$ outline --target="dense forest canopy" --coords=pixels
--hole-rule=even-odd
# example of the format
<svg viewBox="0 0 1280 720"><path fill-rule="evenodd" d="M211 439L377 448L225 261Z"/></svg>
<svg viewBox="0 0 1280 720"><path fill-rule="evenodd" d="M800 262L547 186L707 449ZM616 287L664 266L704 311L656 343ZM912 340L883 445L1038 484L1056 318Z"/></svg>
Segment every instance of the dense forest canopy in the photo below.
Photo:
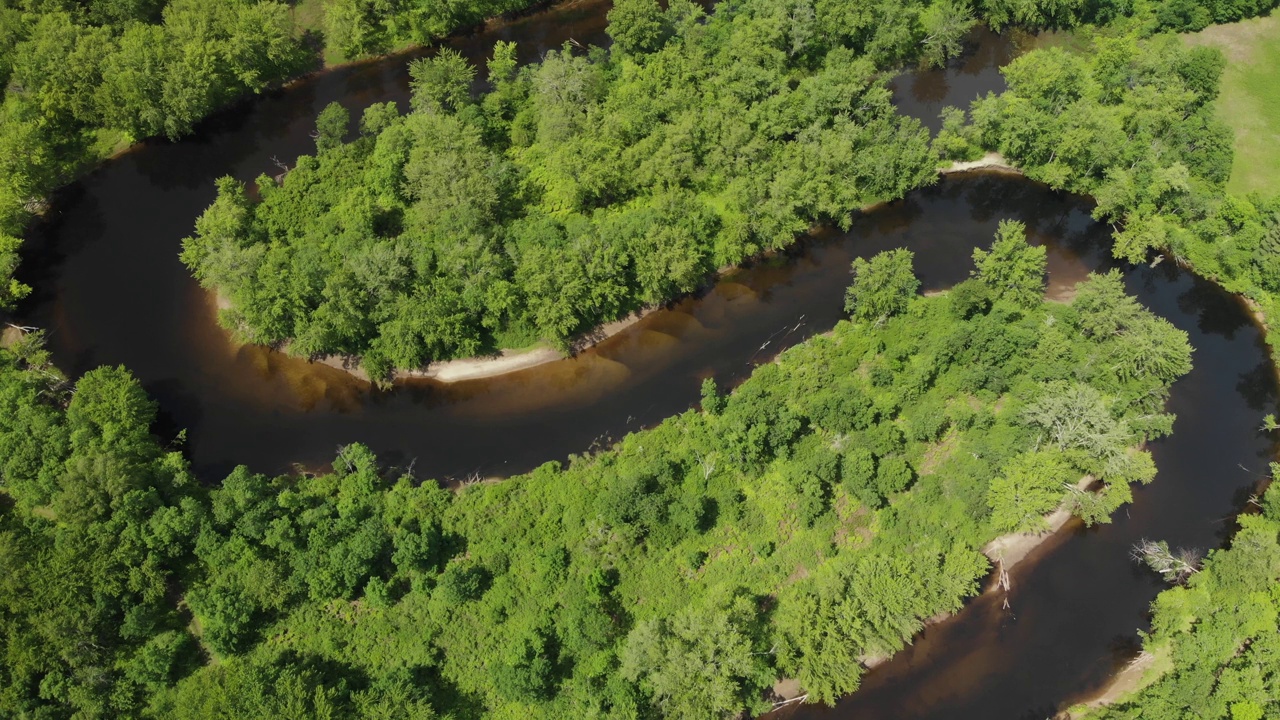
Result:
<svg viewBox="0 0 1280 720"><path fill-rule="evenodd" d="M957 609L989 567L979 549L1000 533L1037 529L1057 506L1100 523L1156 470L1142 443L1170 432L1167 386L1191 367L1187 337L1128 298L1116 273L1089 278L1069 305L1042 301L1044 254L1006 223L989 249L974 252L975 276L941 297L920 298L906 250L855 262L846 304L851 321L763 366L731 395L706 384L702 405L601 453L449 492L348 445L327 475L266 477L241 467L215 487L195 482L177 439L151 436L156 408L125 368L99 368L70 384L51 366L35 332L0 350L0 709L36 717L370 716L728 716L765 709L772 681L788 675L823 703L856 689L863 659L900 649L930 616ZM815 222L843 223L856 208L930 182L939 159L994 149L1051 186L1094 194L1126 260L1159 247L1273 308L1280 204L1225 194L1231 138L1211 114L1222 57L1155 35L1267 11L1271 2L871 2L739 0L708 14L694 3L625 0L610 15L611 49L564 47L521 69L510 45L500 45L485 70L488 92L471 94L477 70L447 51L412 66L412 107L374 106L357 123L336 105L317 118L317 155L300 159L281 180L261 179L256 197L229 179L185 246L183 260L235 304L227 320L248 339L288 344L295 352L361 354L370 373L545 339L563 344L591 325L694 288L715 268L788 243ZM182 133L219 104L297 72L309 61L284 4L265 2L0 2L0 304L26 292L10 282L21 226L43 194L123 137ZM1176 670L1114 716L1265 715L1274 666L1277 517L1269 494L1263 516L1244 519L1235 545L1158 602L1152 633ZM1009 91L953 111L937 140L889 106L883 73L906 62L941 63L974 23L1082 29L1079 50L1036 49L1008 68ZM346 55L381 51L507 6L333 0L326 7L327 42ZM1096 493L1075 487L1082 475L1098 478Z"/></svg>
<svg viewBox="0 0 1280 720"><path fill-rule="evenodd" d="M423 45L461 28L477 24L484 19L522 10L538 4L535 0L470 0L466 2L442 2L438 0L324 0L323 32L325 45L329 52L345 58L353 58L382 53L408 45Z"/></svg>
<svg viewBox="0 0 1280 720"><path fill-rule="evenodd" d="M1070 304L1044 302L1044 249L1027 246L1021 225L1005 223L990 250L976 251L974 276L944 296L918 297L909 252L900 249L857 264L847 303L854 320L783 354L727 396L707 381L702 405L599 454L451 492L383 467L360 445L344 448L329 475L267 478L240 467L214 489L195 484L180 455L147 434L155 410L125 371L108 367L88 374L69 392L32 341L0 354L0 457L5 458L0 506L0 624L3 705L42 716L139 714L158 717L345 715L392 717L481 713L543 717L714 717L767 708L768 687L781 675L797 677L814 701L830 702L857 687L862 657L899 650L930 616L956 610L989 568L979 549L998 534L1040 528L1044 514L1063 504L1090 522L1101 522L1156 470L1141 442L1169 433L1173 419L1162 410L1170 383L1191 368L1187 337L1128 298L1117 272L1089 278ZM1096 494L1076 489L1085 474L1102 480Z"/></svg>
<svg viewBox="0 0 1280 720"><path fill-rule="evenodd" d="M310 55L296 37L287 5L278 2L238 0L1 0L0 9L0 189L0 308L28 292L10 278L16 265L17 237L45 194L125 141L158 134L174 138L190 131L195 121L243 94L256 91L307 68Z"/></svg>
<svg viewBox="0 0 1280 720"><path fill-rule="evenodd" d="M974 101L968 123L953 122L940 141L954 157L964 156L979 148L998 151L1029 175L1054 187L1093 196L1098 201L1093 215L1115 227L1114 255L1130 262L1142 262L1155 249L1259 303L1268 317L1280 311L1280 195L1237 197L1224 191L1232 166L1232 131L1215 116L1213 105L1225 60L1216 48L1188 47L1172 34L1143 38L1141 32L1106 27L1091 34L1087 49L1077 53L1053 47L1028 53L1005 68L1009 90Z"/></svg>
<svg viewBox="0 0 1280 720"><path fill-rule="evenodd" d="M318 118L317 155L301 158L280 181L260 177L256 203L233 181L222 181L218 200L201 219L182 256L202 283L223 293L234 306L223 318L247 340L280 344L305 357L336 353L361 356L370 374L545 340L563 346L583 330L698 287L712 270L788 244L815 222L847 222L851 212L868 203L898 196L933 179L937 159L919 122L895 115L877 65L901 62L920 39L910 28L892 36L833 17L795 18L789 4L760 0L718 8L710 18L688 0L676 0L664 11L652 0L620 3L611 16L612 51L566 47L548 52L540 63L517 69L513 44L499 43L486 71L492 90L475 99L469 91L476 70L448 49L412 65L412 108L375 105L360 118L360 138L342 143L349 122L344 109L332 105Z"/></svg>
<svg viewBox="0 0 1280 720"><path fill-rule="evenodd" d="M840 6L777 0L749 0L718 5L710 16L686 0L660 8L655 0L623 0L610 14L611 49L566 46L528 67L516 68L514 46L500 42L486 70L488 92L472 96L476 69L448 50L414 63L412 107L374 106L359 120L360 137L342 142L351 119L333 104L318 118L317 155L304 157L281 178L259 177L257 201L228 180L186 244L182 258L202 282L232 302L222 320L244 340L281 346L302 356L357 355L375 380L396 369L544 341L566 348L580 332L695 288L715 269L788 244L814 223L845 223L858 208L933 181L937 154L965 159L982 149L999 150L1039 180L1099 197L1098 216L1118 223L1116 253L1139 262L1151 248L1169 249L1241 291L1268 294L1280 267L1259 242L1275 226L1269 202L1226 199L1222 189L1231 166L1230 132L1210 111L1223 61L1215 50L1186 50L1171 35L1148 37L1156 29L1188 27L1168 5L1121 9L956 4ZM887 70L910 60L941 63L979 17L997 25L1070 26L1085 20L1115 20L1086 38L1085 50L1037 49L1007 68L1010 91L976 101L969 115L949 108L945 129L933 143L918 124L895 114L884 86ZM1263 9L1225 4L1212 12L1227 19ZM1223 230L1240 238L1228 248L1219 240Z"/></svg>
<svg viewBox="0 0 1280 720"><path fill-rule="evenodd" d="M132 141L158 135L173 139L191 132L195 123L228 103L316 67L318 59L310 37L318 28L298 26L299 9L293 2L270 0L0 0L0 235L0 308L5 308L30 291L13 279L22 227L41 206L43 196L92 164ZM367 19L390 27L395 44L424 43L493 15L529 6L530 0L515 1L354 3L324 0L328 18L318 39L346 58L388 49L385 31L356 30L350 8L360 4Z"/></svg>

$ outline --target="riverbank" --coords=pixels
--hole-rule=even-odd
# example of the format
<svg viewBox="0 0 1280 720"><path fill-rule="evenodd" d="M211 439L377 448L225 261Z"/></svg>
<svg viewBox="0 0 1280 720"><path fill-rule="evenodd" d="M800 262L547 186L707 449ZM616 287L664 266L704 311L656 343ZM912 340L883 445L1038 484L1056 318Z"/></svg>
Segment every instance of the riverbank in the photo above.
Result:
<svg viewBox="0 0 1280 720"><path fill-rule="evenodd" d="M982 548L982 553L1006 573L1020 563L1034 550L1062 530L1073 517L1064 502L1059 508L1045 517L1045 529L1039 532L1007 534L996 538ZM1083 492L1090 491L1096 479L1090 475L1081 478L1075 485L1075 490ZM991 589L998 587L994 584Z"/></svg>
<svg viewBox="0 0 1280 720"><path fill-rule="evenodd" d="M1045 529L1038 532L1011 533L997 537L986 544L980 551L993 563L992 580L982 592L969 598L967 603L982 595L1002 590L1007 592L1012 585L1009 576L1010 571L1029 556L1034 550L1060 535L1074 516L1069 512L1065 499L1058 509L1044 517ZM888 661L893 655L878 655L861 658L864 668L871 669ZM1080 491L1089 491L1097 479L1087 474L1079 480L1074 487ZM925 628L953 617L955 613L945 613L930 618L923 623Z"/></svg>
<svg viewBox="0 0 1280 720"><path fill-rule="evenodd" d="M390 382L418 379L427 379L444 384L499 377L567 359L572 357L546 345L520 350L504 350L495 355L456 359L433 363L421 369L398 369L393 372ZM659 308L650 306L621 319L604 324L580 336L573 344L573 354L591 348L631 327ZM938 170L940 175L980 171L993 171L1022 175L1021 171L996 152L990 152L979 160L962 162L958 161ZM365 382L372 381L360 364L357 357L328 354L312 361L343 371ZM740 266L727 266L719 269L707 280L710 285ZM215 305L218 311L230 309L231 303L220 293L215 293ZM860 210L864 213L873 211L879 205L872 205Z"/></svg>
<svg viewBox="0 0 1280 720"><path fill-rule="evenodd" d="M392 382L410 379L429 379L444 383L450 383L495 377L513 373L570 358L552 347L541 346L522 350L504 350L494 356L464 358L434 363L422 369L394 370L392 377ZM583 336L578 343L574 344L575 352L591 347L633 326L658 308L646 308L625 318L602 325ZM314 361L346 372L364 381L370 381L368 374L359 366L357 358L330 355Z"/></svg>
<svg viewBox="0 0 1280 720"><path fill-rule="evenodd" d="M1092 714L1092 711L1120 702L1148 686L1156 680L1171 667L1170 648L1165 646L1153 652L1143 651L1114 675L1104 687L1093 698L1077 704L1055 716L1054 720L1082 720Z"/></svg>
<svg viewBox="0 0 1280 720"><path fill-rule="evenodd" d="M940 169L939 173L944 175L948 174L983 170L1005 172L1021 175L1025 174L1020 169L1010 163L999 152L988 152L982 158L972 161L955 161L949 166Z"/></svg>

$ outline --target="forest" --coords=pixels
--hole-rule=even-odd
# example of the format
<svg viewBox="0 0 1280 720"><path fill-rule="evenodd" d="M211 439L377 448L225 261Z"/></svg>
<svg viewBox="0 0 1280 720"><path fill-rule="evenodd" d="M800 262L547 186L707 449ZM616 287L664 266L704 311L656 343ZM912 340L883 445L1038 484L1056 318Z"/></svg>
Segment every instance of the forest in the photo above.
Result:
<svg viewBox="0 0 1280 720"><path fill-rule="evenodd" d="M471 717L483 713L548 717L713 717L769 709L768 689L779 676L796 677L816 701L830 702L856 688L863 658L899 650L930 616L957 610L990 568L980 549L998 534L1036 529L1060 505L1093 524L1130 499L1130 483L1152 481L1156 469L1142 444L1170 432L1173 418L1163 410L1169 384L1191 369L1187 337L1127 297L1117 272L1091 276L1068 304L1043 301L1045 251L1027 244L1023 226L1007 221L988 249L974 251L974 276L942 296L919 297L909 250L894 250L855 263L846 306L851 320L763 365L730 394L706 381L701 406L629 436L612 449L542 466L529 474L450 490L380 463L364 446L346 446L327 475L268 477L240 468L213 488L195 482L181 455L181 438L164 443L147 432L156 409L124 368L100 368L70 385L51 369L36 337L0 353L0 457L4 458L0 553L3 563L0 704L28 715ZM1092 493L1077 486L1085 475L1097 479Z"/></svg>
<svg viewBox="0 0 1280 720"><path fill-rule="evenodd" d="M775 680L794 678L816 703L856 691L866 661L901 650L930 618L957 611L993 566L981 550L998 535L1042 529L1046 514L1063 506L1090 524L1106 522L1156 470L1144 443L1171 433L1168 387L1192 368L1187 336L1128 297L1118 271L1090 276L1066 303L1043 300L1046 253L1007 221L987 248L975 250L973 277L942 294L921 298L909 250L855 261L842 324L760 366L736 389L705 382L700 405L606 448L507 479L446 488L350 443L324 472L266 476L242 466L223 479L196 477L184 453L185 433L156 436L158 407L125 367L99 367L72 381L55 368L37 330L9 333L0 353L0 711L22 717L731 717L768 710ZM787 247L816 224L846 225L856 210L933 182L939 166L994 150L1036 180L1097 199L1096 217L1114 226L1116 257L1136 264L1161 251L1277 313L1280 199L1225 191L1233 161L1231 131L1214 112L1224 57L1169 34L1268 12L1268 0L885 2L737 0L708 8L686 1L621 0L609 15L610 48L563 47L522 68L512 44L500 44L482 71L447 50L411 65L411 106L374 105L357 118L333 104L316 118L316 153L249 187L225 178L180 255L199 281L231 302L222 319L240 338L300 354L356 356L374 379L434 361L547 342L565 349L598 324L698 289L717 269ZM524 3L450 5L404 0L328 0L313 27L298 25L299 7L268 1L0 0L0 306L16 303L30 290L14 279L23 228L55 188L133 139L188 134L208 113L336 58L353 58L416 44ZM1273 711L1280 496L1267 492L1230 544L1200 564L1158 565L1178 583L1157 599L1146 647L1163 675L1099 717L1263 717ZM979 21L997 29L1075 29L1076 45L1030 50L1005 69L1008 90L949 111L937 137L893 110L885 83L898 67L944 63ZM1147 560L1179 559L1156 539Z"/></svg>
<svg viewBox="0 0 1280 720"><path fill-rule="evenodd" d="M946 2L907 10L901 23L876 24L874 11L856 19L824 6L802 12L787 2L756 0L718 7L709 17L693 3L624 0L610 13L610 49L566 47L518 69L513 44L500 43L486 69L486 92L473 94L477 71L449 49L412 64L412 106L374 105L359 120L359 137L344 143L352 120L340 105L331 105L317 118L317 155L302 157L281 177L259 177L255 194L227 179L181 255L200 282L231 302L222 321L244 340L277 346L304 357L357 356L370 375L544 342L570 350L575 338L599 325L696 289L718 269L788 245L815 224L845 225L853 211L932 182L939 159L969 159L984 150L997 150L1036 180L1098 198L1097 216L1117 225L1116 256L1138 263L1157 248L1265 304L1280 282L1269 239L1278 233L1275 200L1227 198L1223 190L1232 163L1231 131L1211 113L1224 60L1215 49L1187 49L1172 35L1151 32L1192 26L1158 7L1081 34L1092 41L1082 53L1053 48L1029 52L1006 69L1009 91L948 112L946 128L934 142L917 122L894 113L885 86L889 70L913 59L926 65L944 62L980 16L992 24L1070 26L1086 18L1085 11L1053 18L991 5L979 12ZM1259 10L1235 6L1217 11L1224 19Z"/></svg>
<svg viewBox="0 0 1280 720"><path fill-rule="evenodd" d="M139 140L158 135L173 139L190 133L201 119L233 102L318 67L317 44L326 46L327 54L349 59L427 42L497 14L523 9L533 3L523 0L440 3L417 1L373 2L326 0L322 22L303 23L295 4L270 0L0 0L0 237L0 309L8 306L31 290L13 278L25 223L45 209L45 196L97 162Z"/></svg>
<svg viewBox="0 0 1280 720"><path fill-rule="evenodd" d="M1153 668L1146 686L1120 703L1089 715L1090 720L1135 720L1139 718L1195 718L1233 720L1257 720L1273 716L1280 679L1280 563L1280 491L1273 484L1255 505L1260 512L1243 514L1229 548L1211 552L1201 567L1188 568L1189 576L1173 577L1179 584L1161 593L1153 605L1151 628L1138 659ZM1271 473L1276 475L1280 467L1273 463Z"/></svg>
<svg viewBox="0 0 1280 720"><path fill-rule="evenodd" d="M255 200L233 180L220 181L218 198L185 243L182 257L201 283L222 293L233 305L223 320L246 341L286 346L301 356L358 355L371 376L544 340L563 347L594 326L698 288L715 269L788 245L815 222L847 223L851 211L932 181L937 159L919 122L896 115L875 63L899 63L916 39L911 32L895 40L858 37L844 21L793 23L784 4L756 1L706 16L699 6L680 0L661 10L655 0L619 3L610 16L611 52L567 46L519 69L512 43L500 43L486 69L491 91L473 98L474 68L449 49L412 64L412 108L375 104L360 117L358 139L342 142L352 121L341 105L331 105L317 118L317 155L299 158L281 181L260 177Z"/></svg>
<svg viewBox="0 0 1280 720"><path fill-rule="evenodd" d="M1138 264L1157 250L1259 303L1265 316L1275 316L1280 309L1280 194L1235 196L1224 190L1232 168L1232 132L1214 113L1213 103L1225 61L1219 50L1203 47L1188 48L1174 35L1159 35L1145 39L1132 32L1098 36L1087 53L1074 53L1058 48L1034 51L1017 59L1005 69L1009 90L974 101L968 123L955 122L944 133L950 153L960 156L976 147L998 151L1033 178L1055 187L1092 196L1097 201L1094 216L1113 225L1116 257Z"/></svg>
<svg viewBox="0 0 1280 720"><path fill-rule="evenodd" d="M44 207L44 196L96 161L137 139L158 135L174 138L190 132L194 124L212 111L245 94L255 92L307 68L309 55L295 35L287 5L275 2L173 0L93 0L89 2L46 0L5 0L0 3L0 179L0 308L22 297L30 290L13 279L20 237L27 222Z"/></svg>

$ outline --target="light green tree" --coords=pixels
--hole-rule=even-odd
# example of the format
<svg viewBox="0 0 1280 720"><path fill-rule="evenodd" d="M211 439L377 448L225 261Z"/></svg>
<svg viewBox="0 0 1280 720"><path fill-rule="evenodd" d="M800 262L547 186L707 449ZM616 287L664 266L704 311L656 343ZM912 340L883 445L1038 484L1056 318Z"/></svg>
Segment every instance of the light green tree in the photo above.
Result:
<svg viewBox="0 0 1280 720"><path fill-rule="evenodd" d="M977 22L971 10L965 3L947 0L932 3L920 14L920 21L924 31L922 62L926 67L939 67L945 64L948 58L958 55L961 51L963 38Z"/></svg>
<svg viewBox="0 0 1280 720"><path fill-rule="evenodd" d="M852 264L854 279L846 292L845 309L855 320L880 320L904 311L917 290L920 283L913 271L912 263L914 255L911 251L900 248L879 253L869 261L859 257Z"/></svg>
<svg viewBox="0 0 1280 720"><path fill-rule="evenodd" d="M324 152L340 146L348 129L350 121L349 111L337 102L331 102L317 115L315 140L318 152Z"/></svg>
<svg viewBox="0 0 1280 720"><path fill-rule="evenodd" d="M1072 481L1072 468L1059 450L1039 450L1019 454L1006 463L1000 475L991 481L987 495L987 503L992 512L991 520L994 526L1002 531L1021 532L1044 530L1044 515L1054 509L1063 499L1066 485Z"/></svg>
<svg viewBox="0 0 1280 720"><path fill-rule="evenodd" d="M1019 221L1002 220L999 224L995 238L989 250L975 249L972 256L976 267L972 275L989 286L997 297L1024 307L1031 307L1040 302L1044 294L1046 261L1046 249L1042 246L1031 246L1026 242L1026 226Z"/></svg>
<svg viewBox="0 0 1280 720"><path fill-rule="evenodd" d="M712 718L728 716L741 711L745 700L756 690L764 665L761 655L753 653L752 643L738 623L751 615L750 605L740 598L730 609L704 609L688 608L671 619L656 618L640 622L628 636L621 655L621 671L623 676L646 687L666 716L677 718Z"/></svg>
<svg viewBox="0 0 1280 720"><path fill-rule="evenodd" d="M608 13L608 32L616 47L628 54L636 54L652 52L660 48L669 30L662 10L657 0L619 0Z"/></svg>
<svg viewBox="0 0 1280 720"><path fill-rule="evenodd" d="M412 107L416 110L426 109L449 112L454 112L471 101L471 85L475 76L476 69L454 49L445 47L433 57L416 60L410 63L410 85L412 92Z"/></svg>

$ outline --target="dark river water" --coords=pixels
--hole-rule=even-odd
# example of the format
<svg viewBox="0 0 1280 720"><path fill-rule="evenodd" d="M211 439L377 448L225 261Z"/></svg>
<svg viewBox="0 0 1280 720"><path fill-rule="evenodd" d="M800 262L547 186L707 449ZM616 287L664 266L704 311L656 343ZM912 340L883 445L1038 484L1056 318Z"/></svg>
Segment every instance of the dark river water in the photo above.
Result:
<svg viewBox="0 0 1280 720"><path fill-rule="evenodd" d="M781 350L835 325L853 258L900 246L913 248L924 290L945 288L967 276L972 248L989 242L1000 219L1019 218L1049 251L1050 295L1061 294L1090 271L1110 267L1108 229L1090 219L1090 202L1009 175L962 174L858 216L848 233L816 233L786 255L739 270L574 358L497 378L451 384L416 381L382 393L338 370L255 347L235 347L215 324L213 304L177 260L180 242L215 195L213 179L228 174L245 181L312 150L314 115L335 99L357 115L371 103L394 100L407 107L407 54L317 75L217 115L182 143L146 142L57 194L48 218L33 228L21 275L38 290L20 311L25 323L47 328L57 365L73 375L104 364L125 364L160 403L164 435L188 428L187 451L201 476L213 483L238 463L266 473L326 465L341 444L363 441L393 465L413 465L418 477L445 480L514 473L597 446L692 406L705 376L730 385ZM1196 370L1174 386L1170 409L1179 415L1173 437L1151 445L1160 473L1110 525L1092 529L1069 526L1014 570L1008 610L994 593L977 598L953 619L928 628L907 651L867 674L861 690L834 709L800 708L790 715L850 718L1043 718L1094 691L1136 651L1148 604L1161 587L1157 579L1128 560L1128 546L1143 536L1207 549L1221 545L1276 449L1256 428L1276 401L1276 381L1258 330L1238 300L1168 263L1125 270L1130 292L1191 335ZM1009 41L980 32L970 54L946 70L902 75L892 84L898 107L936 129L938 111L1004 85L996 68L1014 54ZM592 0L503 23L447 43L480 65L496 40L516 40L526 61L568 40L602 44L606 2Z"/></svg>

